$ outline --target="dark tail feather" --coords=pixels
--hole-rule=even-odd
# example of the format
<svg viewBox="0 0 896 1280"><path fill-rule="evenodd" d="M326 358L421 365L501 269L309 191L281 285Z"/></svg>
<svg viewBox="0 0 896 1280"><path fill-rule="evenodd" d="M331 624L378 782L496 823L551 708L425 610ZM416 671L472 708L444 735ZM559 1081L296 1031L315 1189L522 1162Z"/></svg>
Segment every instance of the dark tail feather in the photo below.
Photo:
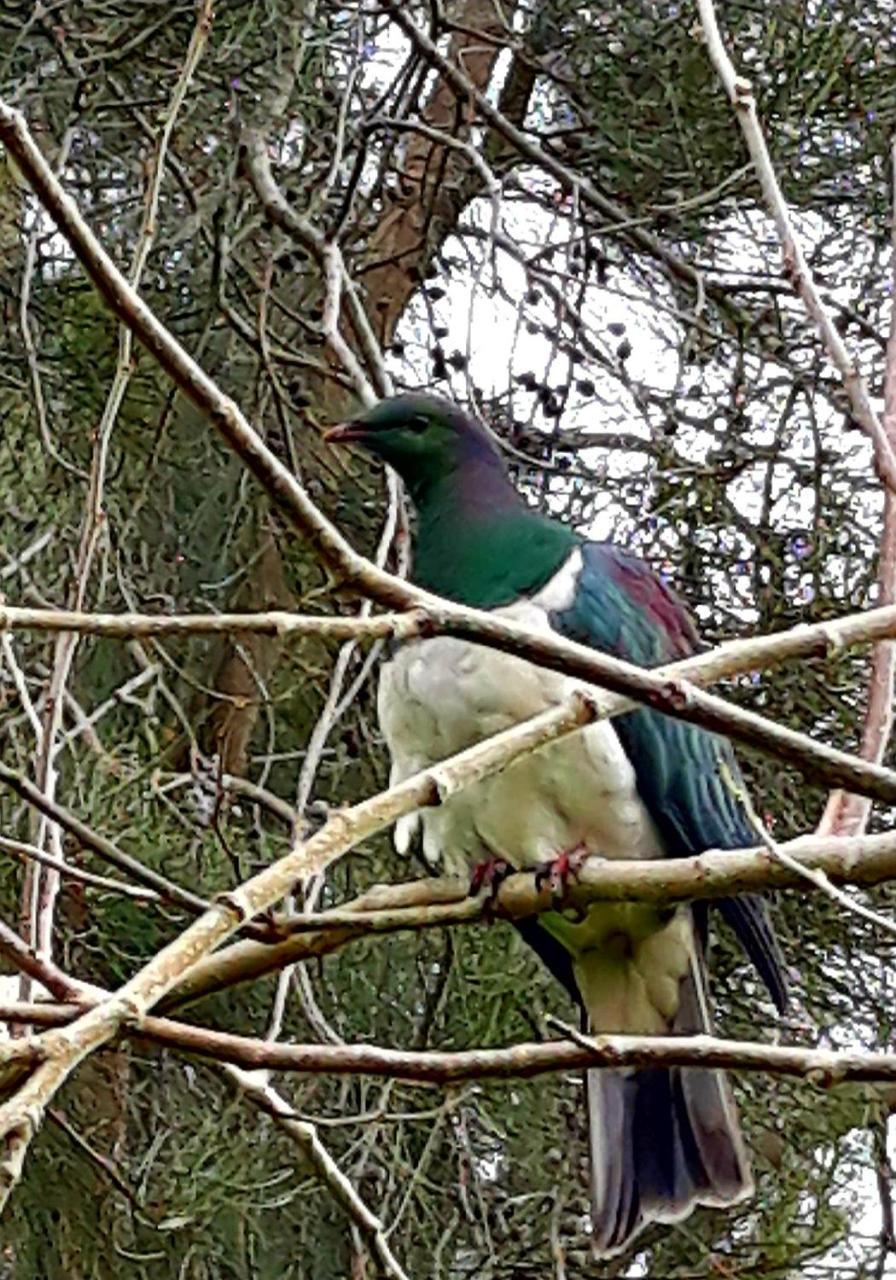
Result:
<svg viewBox="0 0 896 1280"><path fill-rule="evenodd" d="M785 1013L788 1000L787 982L783 958L769 918L767 904L759 895L745 894L735 898L723 899L717 904L725 921L734 931L749 958L756 967L779 1013Z"/></svg>
<svg viewBox="0 0 896 1280"><path fill-rule="evenodd" d="M724 1073L712 1069L675 1067L624 1071L590 1070L586 1074L592 1173L592 1242L594 1253L602 1257L624 1250L639 1231L651 1221L670 1222L685 1218L697 1204L720 1206L732 1204L752 1194L752 1181L731 1091ZM705 1006L697 987L703 980L699 971L682 982L682 998L673 1029L679 1034L706 1030Z"/></svg>

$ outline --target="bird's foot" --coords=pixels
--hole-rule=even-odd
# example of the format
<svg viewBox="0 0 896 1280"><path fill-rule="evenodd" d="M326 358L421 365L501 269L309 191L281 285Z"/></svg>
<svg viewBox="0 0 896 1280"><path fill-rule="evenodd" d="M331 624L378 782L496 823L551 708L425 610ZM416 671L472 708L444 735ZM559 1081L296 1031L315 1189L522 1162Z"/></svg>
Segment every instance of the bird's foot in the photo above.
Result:
<svg viewBox="0 0 896 1280"><path fill-rule="evenodd" d="M501 884L515 870L503 859L491 856L474 866L471 874L469 892L471 896L476 896L487 890L484 905L484 917L493 919L497 915L496 906L497 897Z"/></svg>
<svg viewBox="0 0 896 1280"><path fill-rule="evenodd" d="M549 886L553 900L558 901L564 897L571 881L578 880L581 867L590 855L590 851L581 842L570 850L561 852L541 865L537 870L535 876L536 889L540 892Z"/></svg>

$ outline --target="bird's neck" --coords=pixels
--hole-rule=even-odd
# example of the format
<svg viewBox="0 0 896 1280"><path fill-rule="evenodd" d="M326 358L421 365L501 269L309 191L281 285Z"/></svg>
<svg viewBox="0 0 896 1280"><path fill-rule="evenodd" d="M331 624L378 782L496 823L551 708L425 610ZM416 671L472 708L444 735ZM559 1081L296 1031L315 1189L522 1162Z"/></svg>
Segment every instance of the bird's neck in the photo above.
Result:
<svg viewBox="0 0 896 1280"><path fill-rule="evenodd" d="M414 578L422 587L461 603L485 609L508 604L539 590L559 568L578 540L567 527L529 510L501 467L479 467L471 474L455 473L413 495L419 515L414 550Z"/></svg>

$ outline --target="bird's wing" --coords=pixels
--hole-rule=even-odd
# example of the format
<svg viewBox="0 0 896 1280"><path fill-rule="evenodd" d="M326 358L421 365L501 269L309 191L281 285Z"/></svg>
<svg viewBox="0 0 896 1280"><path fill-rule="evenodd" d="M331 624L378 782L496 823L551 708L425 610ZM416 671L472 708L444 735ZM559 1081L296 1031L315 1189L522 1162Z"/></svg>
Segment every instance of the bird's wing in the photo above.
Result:
<svg viewBox="0 0 896 1280"><path fill-rule="evenodd" d="M659 830L669 856L691 856L712 848L731 849L755 845L757 836L735 791L743 784L731 743L720 735L646 707L616 718L613 724L635 770L639 792ZM581 567L571 601L549 615L552 627L564 636L647 668L686 657L699 647L698 636L686 609L660 576L644 562L612 544L588 543L581 546ZM777 1007L783 1010L787 1000L782 960L763 899L755 895L743 895L717 904L761 975Z"/></svg>

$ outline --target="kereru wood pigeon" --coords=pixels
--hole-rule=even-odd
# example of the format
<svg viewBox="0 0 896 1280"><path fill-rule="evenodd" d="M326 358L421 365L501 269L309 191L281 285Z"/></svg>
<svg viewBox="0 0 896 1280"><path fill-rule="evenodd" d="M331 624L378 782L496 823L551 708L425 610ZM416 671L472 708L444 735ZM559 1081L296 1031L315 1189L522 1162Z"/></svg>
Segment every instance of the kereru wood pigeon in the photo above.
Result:
<svg viewBox="0 0 896 1280"><path fill-rule="evenodd" d="M356 442L391 465L402 477L416 508L413 580L432 592L574 640L648 668L692 653L699 642L691 619L676 596L644 561L609 543L589 542L561 523L529 509L513 485L488 434L459 408L440 398L414 393L395 397L327 433L332 440ZM581 729L398 825L395 842L403 851L419 828L426 857L458 875L501 860L516 869L539 868L576 849L611 858L664 858L753 845L756 837L730 783L740 777L731 744L719 735L646 708ZM698 1204L728 1206L751 1194L752 1181L730 1085L716 1069L589 1070L587 1077L592 1175L592 1241L597 1255L619 1253L647 1223L681 1220ZM694 1034L712 1030L704 964L706 907L598 903L578 923L551 911L519 926L523 935L582 1007L593 1032ZM396 782L556 704L570 694L574 681L502 652L454 638L438 637L403 643L383 667L379 689L379 714ZM761 898L745 895L716 904L756 966L780 1011L787 1000L781 957Z"/></svg>

